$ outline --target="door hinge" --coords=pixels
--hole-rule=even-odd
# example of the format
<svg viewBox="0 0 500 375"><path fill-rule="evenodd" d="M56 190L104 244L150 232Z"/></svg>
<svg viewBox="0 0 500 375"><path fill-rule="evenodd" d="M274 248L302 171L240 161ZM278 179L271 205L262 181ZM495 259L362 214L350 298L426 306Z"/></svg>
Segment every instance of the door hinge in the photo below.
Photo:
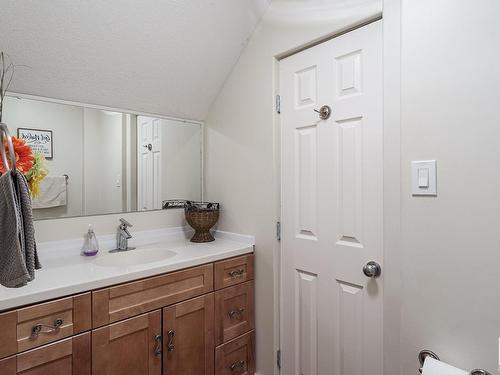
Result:
<svg viewBox="0 0 500 375"><path fill-rule="evenodd" d="M276 95L276 111L279 115L281 112L281 99L280 95Z"/></svg>
<svg viewBox="0 0 500 375"><path fill-rule="evenodd" d="M278 369L282 370L281 369L281 351L279 348L277 351L277 356L276 361L277 359L277 365Z"/></svg>
<svg viewBox="0 0 500 375"><path fill-rule="evenodd" d="M279 242L281 239L281 222L279 221L277 221L276 226L276 237Z"/></svg>

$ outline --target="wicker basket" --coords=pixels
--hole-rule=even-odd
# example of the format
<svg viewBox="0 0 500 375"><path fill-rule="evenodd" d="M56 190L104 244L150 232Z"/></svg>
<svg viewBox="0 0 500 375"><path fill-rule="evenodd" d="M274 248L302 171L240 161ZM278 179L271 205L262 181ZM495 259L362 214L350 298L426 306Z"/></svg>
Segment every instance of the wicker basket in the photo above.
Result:
<svg viewBox="0 0 500 375"><path fill-rule="evenodd" d="M195 233L191 239L191 242L201 243L214 241L215 239L209 230L217 223L219 216L219 203L195 202L187 201L185 207L185 216L188 223L195 231Z"/></svg>

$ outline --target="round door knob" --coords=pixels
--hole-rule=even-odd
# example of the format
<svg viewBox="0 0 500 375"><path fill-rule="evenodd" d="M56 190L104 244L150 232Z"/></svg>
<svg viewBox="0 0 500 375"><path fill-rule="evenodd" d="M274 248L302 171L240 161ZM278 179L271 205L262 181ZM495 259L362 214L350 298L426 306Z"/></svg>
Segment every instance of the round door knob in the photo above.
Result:
<svg viewBox="0 0 500 375"><path fill-rule="evenodd" d="M377 278L381 275L381 271L382 271L381 267L378 263L374 261L369 261L363 268L363 273L368 277L373 278Z"/></svg>

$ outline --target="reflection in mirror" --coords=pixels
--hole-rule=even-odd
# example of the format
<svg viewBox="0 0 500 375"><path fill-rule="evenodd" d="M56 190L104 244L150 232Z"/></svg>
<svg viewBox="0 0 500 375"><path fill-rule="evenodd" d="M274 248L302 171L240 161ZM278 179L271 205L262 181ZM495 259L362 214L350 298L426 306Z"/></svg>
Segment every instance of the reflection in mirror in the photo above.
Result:
<svg viewBox="0 0 500 375"><path fill-rule="evenodd" d="M4 120L15 136L25 139L35 152L43 154L45 158L45 165L49 173L41 183L39 197L33 199L34 215L37 219L127 212L141 210L162 209L162 201L175 199L184 200L201 200L201 157L202 131L200 123L146 116L24 98L6 97L4 105Z"/></svg>

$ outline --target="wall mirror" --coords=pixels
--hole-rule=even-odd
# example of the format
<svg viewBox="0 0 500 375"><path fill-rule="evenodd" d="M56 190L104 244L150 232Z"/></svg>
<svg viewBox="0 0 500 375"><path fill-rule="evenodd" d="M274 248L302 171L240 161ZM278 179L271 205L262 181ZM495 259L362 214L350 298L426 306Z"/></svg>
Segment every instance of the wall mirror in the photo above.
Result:
<svg viewBox="0 0 500 375"><path fill-rule="evenodd" d="M68 104L45 99L22 96L5 97L3 122L7 124L13 136L26 140L34 152L45 156L44 164L48 172L40 185L40 193L33 201L35 219L70 217L162 209L166 201L177 200L202 200L202 124L197 122L107 110L89 106Z"/></svg>

